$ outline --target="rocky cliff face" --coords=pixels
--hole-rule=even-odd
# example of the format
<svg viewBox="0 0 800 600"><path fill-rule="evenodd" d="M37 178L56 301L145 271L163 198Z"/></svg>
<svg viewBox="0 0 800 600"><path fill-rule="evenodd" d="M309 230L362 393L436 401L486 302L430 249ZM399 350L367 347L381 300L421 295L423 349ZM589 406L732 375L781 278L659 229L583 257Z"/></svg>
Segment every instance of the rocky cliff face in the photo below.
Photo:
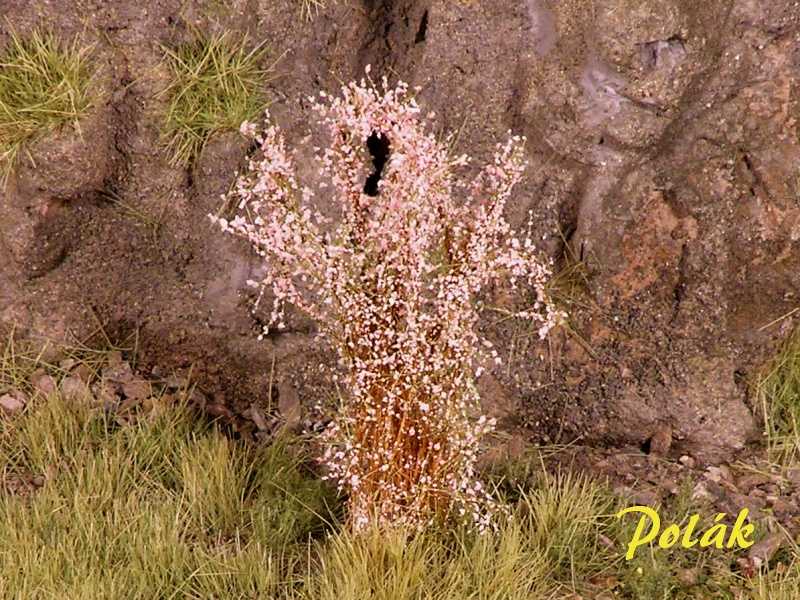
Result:
<svg viewBox="0 0 800 600"><path fill-rule="evenodd" d="M330 354L313 339L313 325L297 315L288 333L257 343L258 315L251 315L244 281L259 267L244 247L217 232L208 221L248 149L237 134L217 136L190 170L170 167L158 137L165 82L161 47L187 39L191 29L236 31L267 43L279 60L270 88L273 118L284 127L304 175L313 182L313 126L306 97L362 75L368 63L376 74L418 85L422 108L436 113L441 130L458 130L457 150L484 160L508 130L527 135L530 165L509 217L520 226L531 210L543 250L562 268L577 257L587 275L579 298L570 302L571 326L539 345L522 324L503 323L487 312L486 332L503 346L508 360L481 381L488 409L537 438L564 441L578 437L601 444L642 443L657 431L671 431L673 450L716 461L742 448L758 431L748 396L748 377L792 325L792 318L778 319L800 305L800 7L795 1L490 0L338 0L307 23L292 0L101 2L3 0L3 42L9 25L21 32L45 23L62 35L94 43L99 101L78 131L62 131L30 148L0 200L0 323L27 337L62 340L92 335L102 323L108 335L122 340L135 333L140 363L163 371L192 369L211 402L243 431L253 428L249 407L269 405L268 391L305 401L332 394L319 364L331 364Z"/></svg>

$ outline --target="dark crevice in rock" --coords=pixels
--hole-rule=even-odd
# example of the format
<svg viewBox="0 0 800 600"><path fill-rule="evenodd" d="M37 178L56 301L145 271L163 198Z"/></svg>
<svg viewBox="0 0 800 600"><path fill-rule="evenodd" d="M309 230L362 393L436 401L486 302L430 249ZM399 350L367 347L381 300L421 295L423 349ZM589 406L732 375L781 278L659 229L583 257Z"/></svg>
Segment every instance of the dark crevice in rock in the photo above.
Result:
<svg viewBox="0 0 800 600"><path fill-rule="evenodd" d="M713 15L713 20L719 25L710 31L707 41L707 46L703 51L705 68L698 70L691 78L684 91L674 103L679 106L691 108L680 111L664 130L657 140L650 147L650 156L667 155L677 147L684 138L684 133L690 128L686 126L704 110L701 100L703 94L708 88L708 83L719 69L726 47L724 41L724 32L728 27L734 4L730 4L722 11ZM698 3L692 7L690 19L695 22L698 29L703 27L711 22L711 17L703 18L702 14L706 8L702 3Z"/></svg>
<svg viewBox="0 0 800 600"><path fill-rule="evenodd" d="M584 248L584 242L580 241L580 246L577 253L573 246L573 242L577 229L577 224L576 215L572 214L569 222L560 224L560 242L558 252L560 266L566 266L579 255L582 259Z"/></svg>
<svg viewBox="0 0 800 600"><path fill-rule="evenodd" d="M685 296L687 282L686 269L688 257L688 245L684 243L681 249L681 254L678 265L678 279L673 289L673 313L670 320L670 325L675 321L679 313L681 304Z"/></svg>
<svg viewBox="0 0 800 600"><path fill-rule="evenodd" d="M426 9L423 14L422 18L420 22L419 28L415 37L415 45L426 41L426 37L428 25L428 19L429 13Z"/></svg>
<svg viewBox="0 0 800 600"><path fill-rule="evenodd" d="M140 112L136 96L133 90L133 86L137 81L130 75L129 58L114 45L109 43L115 55L115 60L119 62L120 75L115 83L115 90L109 103L113 114L113 146L118 156L117 167L108 179L104 182L106 189L113 186L115 191L128 176L131 166L130 149L132 130L139 118Z"/></svg>
<svg viewBox="0 0 800 600"><path fill-rule="evenodd" d="M417 0L400 0L390 1L364 0L369 22L369 26L365 32L359 53L360 69L371 64L375 73L392 72L391 78L398 77L405 80L409 80L418 61L426 40L429 23L429 2Z"/></svg>
<svg viewBox="0 0 800 600"><path fill-rule="evenodd" d="M751 197L755 198L758 196L757 191L762 191L766 197L772 199L772 196L747 152L742 150L741 153L742 162L745 166L750 184L749 186L749 190Z"/></svg>
<svg viewBox="0 0 800 600"><path fill-rule="evenodd" d="M374 169L365 182L364 191L365 194L373 197L378 195L379 189L378 185L390 153L390 146L389 139L384 135L379 132L373 132L367 140L367 148L371 155Z"/></svg>

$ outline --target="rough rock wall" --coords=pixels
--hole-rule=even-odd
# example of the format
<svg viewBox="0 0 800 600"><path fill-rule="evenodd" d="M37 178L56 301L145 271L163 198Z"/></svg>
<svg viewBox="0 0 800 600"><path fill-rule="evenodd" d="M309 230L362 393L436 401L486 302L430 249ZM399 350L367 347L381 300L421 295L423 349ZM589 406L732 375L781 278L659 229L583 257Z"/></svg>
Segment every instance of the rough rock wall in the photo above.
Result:
<svg viewBox="0 0 800 600"><path fill-rule="evenodd" d="M508 217L520 225L531 210L543 251L563 267L566 255L583 256L590 276L584 299L572 307L571 327L541 345L523 327L487 317L486 333L502 344L509 359L480 382L489 408L509 427L526 427L535 438L565 441L579 437L594 443L642 443L656 430L672 432L673 450L713 461L742 448L757 432L746 379L792 324L791 318L763 327L800 303L800 7L794 1L584 0L337 0L310 22L301 20L294 0L177 1L56 1L0 0L0 42L6 42L8 24L23 33L39 23L94 44L99 101L79 129L60 132L32 146L0 200L0 323L30 337L63 339L91 335L101 325L118 340L136 332L139 361L158 372L190 368L208 395L210 410L229 416L243 433L253 428L247 409L270 406L269 389L285 405L296 397L308 402L332 393L318 365L331 363L329 353L312 339L313 324L296 315L287 333L257 343L258 315L250 315L244 282L258 267L244 246L219 234L208 222L248 149L236 134L218 136L190 170L170 166L157 138L166 79L159 48L188 38L191 27L245 33L283 56L269 85L274 119L285 128L304 177L315 180L307 96L362 75L364 66L421 87L421 106L436 113L442 130L459 130L458 149L485 160L508 129L527 136L530 165Z"/></svg>

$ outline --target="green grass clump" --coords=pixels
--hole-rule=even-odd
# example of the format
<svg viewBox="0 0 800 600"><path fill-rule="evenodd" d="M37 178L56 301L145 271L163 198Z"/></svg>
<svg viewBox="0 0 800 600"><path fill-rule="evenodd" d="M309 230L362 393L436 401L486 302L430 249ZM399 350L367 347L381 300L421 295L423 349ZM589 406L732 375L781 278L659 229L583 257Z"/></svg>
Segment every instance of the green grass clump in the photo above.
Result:
<svg viewBox="0 0 800 600"><path fill-rule="evenodd" d="M270 69L260 67L266 52L262 45L248 51L245 39L234 43L227 33L208 38L199 36L194 40L173 50L166 48L166 59L172 81L163 93L169 99L163 134L171 154L171 163L185 166L198 156L212 135L225 130L238 130L242 122L257 117L267 105L264 86Z"/></svg>
<svg viewBox="0 0 800 600"><path fill-rule="evenodd" d="M276 600L527 600L531 598L626 598L636 600L725 597L796 598L800 589L800 572L794 547L779 571L761 573L751 581L730 570L737 556L728 551L641 548L633 561L623 561L624 545L632 537L635 519L617 520L614 513L625 503L613 497L604 485L570 472L532 473L519 483L506 511L496 517L496 530L481 535L462 529L432 528L423 532L375 531L354 535L343 528L331 491L304 469L292 439L280 438L269 446L256 448L227 438L184 406L160 405L125 426L83 405L70 404L56 397L36 400L15 418L0 418L0 565L0 596L12 598L63 597L72 599L161 598L268 598ZM665 521L684 523L692 511L712 516L712 508L692 505L690 486L660 512ZM40 486L23 494L4 482L37 476ZM686 573L694 573L692 583L685 583Z"/></svg>
<svg viewBox="0 0 800 600"><path fill-rule="evenodd" d="M69 403L57 395L31 399L21 413L0 419L0 598L138 599L167 598L267 598L274 600L513 600L572 598L625 598L631 600L707 598L800 598L800 552L793 542L752 578L737 570L736 561L747 552L725 550L642 547L631 562L622 559L637 519L614 517L619 509L636 502L614 496L604 484L566 469L548 473L541 458L526 455L502 465L490 479L508 509L497 514L494 530L480 534L460 528L431 528L423 532L373 531L355 535L341 527L340 506L329 489L305 467L305 454L298 439L280 435L268 445L258 447L230 439L183 404L157 398L122 422L87 403ZM24 385L33 370L44 368L59 378L59 367L42 364L39 356L8 343L0 356L0 389L32 390ZM692 499L693 482L689 481L659 509L663 522L686 524L690 514L701 514L700 530L708 527L716 510ZM79 347L72 355L97 378L105 356Z"/></svg>
<svg viewBox="0 0 800 600"><path fill-rule="evenodd" d="M332 538L321 550L317 570L311 573L304 583L300 597L304 600L354 600L364 598L379 600L446 600L466 598L513 600L547 597L547 564L543 556L527 543L524 529L514 520L508 519L494 535L476 536L463 533L429 532L410 537L402 532L368 532L358 537L343 533Z"/></svg>
<svg viewBox="0 0 800 600"><path fill-rule="evenodd" d="M601 487L582 476L565 474L544 477L539 485L519 496L509 513L498 517L497 531L482 535L461 530L451 531L432 530L413 536L400 532L369 532L359 537L343 533L328 540L321 549L318 568L305 582L303 600L343 600L370 598L385 600L446 600L466 598L508 600L553 597L563 597L583 587L587 577L600 571L610 558L608 550L599 544L600 522L609 518L610 497L602 492Z"/></svg>
<svg viewBox="0 0 800 600"><path fill-rule="evenodd" d="M185 407L167 407L131 425L121 427L83 407L71 405L57 397L35 404L14 420L0 420L0 453L6 460L1 478L41 474L45 484L30 495L13 495L0 489L0 588L8 598L62 597L71 599L166 598L277 598L291 569L290 556L302 556L309 536L325 528L330 493L320 482L306 474L284 440L260 450L232 441L201 421Z"/></svg>
<svg viewBox="0 0 800 600"><path fill-rule="evenodd" d="M753 600L795 600L800 597L800 549L796 542L789 540L790 552L788 562L779 563L772 569L759 571L753 585Z"/></svg>
<svg viewBox="0 0 800 600"><path fill-rule="evenodd" d="M779 461L792 461L800 458L800 328L797 328L785 341L777 354L767 366L757 383L756 392L762 407L767 444L772 458Z"/></svg>
<svg viewBox="0 0 800 600"><path fill-rule="evenodd" d="M10 42L0 56L0 172L3 182L7 180L16 158L24 144L53 129L68 123L77 123L91 106L89 87L91 74L87 61L89 49L74 42L69 45L60 43L53 34L36 31L24 39L12 31Z"/></svg>

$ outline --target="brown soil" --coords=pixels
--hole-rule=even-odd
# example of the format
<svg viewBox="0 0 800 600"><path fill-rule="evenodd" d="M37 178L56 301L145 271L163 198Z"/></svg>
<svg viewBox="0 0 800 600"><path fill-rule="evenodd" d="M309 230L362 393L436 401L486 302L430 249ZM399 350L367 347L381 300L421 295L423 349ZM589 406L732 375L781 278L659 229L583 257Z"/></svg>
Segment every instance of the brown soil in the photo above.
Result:
<svg viewBox="0 0 800 600"><path fill-rule="evenodd" d="M38 24L95 45L97 103L78 131L64 130L32 146L0 199L0 325L32 339L86 338L101 325L116 340L135 339L140 369L193 374L217 411L243 431L253 430L251 407L269 409L268 390L307 405L332 393L322 368L333 360L313 337L313 325L298 317L286 333L258 343L259 315L251 315L245 281L258 267L245 246L220 235L208 221L248 150L236 133L217 137L190 169L172 167L158 141L165 80L161 48L187 39L192 29L247 33L254 42L266 41L278 63L278 78L268 84L274 117L298 152L302 173L313 179L313 125L305 98L321 90L335 92L341 82L360 77L365 66L420 87L421 106L437 113L442 130L460 130L459 149L484 160L508 129L527 135L530 166L509 216L518 224L532 209L543 250L561 266L570 253L584 257L590 277L579 302L571 306L571 333L560 331L547 343L532 342L523 325L486 321L487 333L504 346L509 360L481 382L488 408L532 439L601 445L643 444L659 431L669 430L668 454L710 463L732 457L757 436L747 381L794 323L791 318L763 327L798 306L800 295L800 10L794 1L583 0L478 0L464 4L451 0L338 0L309 22L300 18L296 0L155 0L148 2L84 0L0 0L0 43L7 41L9 25L22 34Z"/></svg>

